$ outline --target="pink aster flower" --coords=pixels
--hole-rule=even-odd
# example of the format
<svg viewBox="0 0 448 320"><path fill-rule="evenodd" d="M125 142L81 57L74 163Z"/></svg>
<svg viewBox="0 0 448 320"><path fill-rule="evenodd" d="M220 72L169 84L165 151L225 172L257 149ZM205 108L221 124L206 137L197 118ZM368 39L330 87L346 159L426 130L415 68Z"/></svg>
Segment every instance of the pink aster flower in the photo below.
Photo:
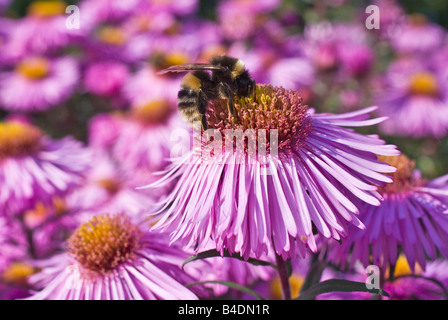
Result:
<svg viewBox="0 0 448 320"><path fill-rule="evenodd" d="M393 183L379 189L384 201L377 207L366 204L360 206L361 217L367 228L361 232L353 229L351 236L343 241L341 245L332 244L328 252L328 259L342 265L352 265L358 260L364 265L374 264L384 268L390 265L395 265L401 251L414 271L416 264L425 269L427 259L435 260L439 254L448 257L448 196L446 191L448 187L446 176L430 181L426 181L419 176L419 172L414 169L414 164L405 155L394 157L384 157L380 159L397 167Z"/></svg>
<svg viewBox="0 0 448 320"><path fill-rule="evenodd" d="M258 27L262 26L264 19L258 19L263 14L272 11L279 5L280 1L278 0L272 0L252 1L254 0L237 1L231 0L233 1L223 1L219 3L217 10L219 19L224 36L229 39L234 40L243 40L253 35L256 31Z"/></svg>
<svg viewBox="0 0 448 320"><path fill-rule="evenodd" d="M87 0L81 2L80 5L81 18L82 28L91 31L95 27L103 23L114 21L119 21L127 17L137 10L141 1L137 0L122 1L118 0Z"/></svg>
<svg viewBox="0 0 448 320"><path fill-rule="evenodd" d="M430 22L422 15L414 15L409 17L407 21L402 23L399 29L394 32L389 36L389 40L393 48L400 53L430 53L437 48L441 46L446 37L444 29L438 25Z"/></svg>
<svg viewBox="0 0 448 320"><path fill-rule="evenodd" d="M315 83L315 70L312 62L307 57L298 54L291 56L281 52L277 52L276 49L266 48L247 50L240 42L228 49L231 55L240 57L245 63L248 70L251 70L251 75L257 83L269 83L276 86L280 86L289 89L297 90L309 87Z"/></svg>
<svg viewBox="0 0 448 320"><path fill-rule="evenodd" d="M92 63L86 69L84 77L84 84L87 90L95 94L102 96L111 96L119 94L126 81L129 76L129 71L126 65L120 62L108 61L102 61L100 62Z"/></svg>
<svg viewBox="0 0 448 320"><path fill-rule="evenodd" d="M53 140L46 136L36 127L15 121L7 121L0 124L0 182L2 186L0 190L0 205L4 214L19 213L24 210L34 207L37 201L44 203L51 203L53 196L64 194L83 181L83 174L89 166L89 153L76 141L69 137L59 140Z"/></svg>
<svg viewBox="0 0 448 320"><path fill-rule="evenodd" d="M145 65L129 78L123 90L124 95L133 106L140 106L154 100L165 100L170 101L173 105L177 105L177 93L179 89L179 79L161 76L157 75L155 70L149 65ZM170 64L181 64L188 63L184 56L180 57L176 55L176 56L167 57ZM165 64L165 68L170 65ZM152 86L147 86L149 82Z"/></svg>
<svg viewBox="0 0 448 320"><path fill-rule="evenodd" d="M68 251L38 264L43 270L30 278L30 283L39 290L30 299L40 300L44 299L53 300L135 300L139 299L150 300L173 300L184 299L193 300L197 299L196 295L183 285L188 282L192 282L192 278L183 272L180 266L187 257L185 253L174 247L170 247L162 234L144 232L143 226L134 223L126 216L122 214L114 215L100 215L81 225L72 235L68 241Z"/></svg>
<svg viewBox="0 0 448 320"><path fill-rule="evenodd" d="M7 268L0 273L0 300L9 300L22 299L30 296L29 289L27 282L28 277L34 273L35 271L33 267L30 263L19 261L15 261L10 263Z"/></svg>
<svg viewBox="0 0 448 320"><path fill-rule="evenodd" d="M98 114L90 120L88 128L89 146L102 150L106 150L111 148L118 136L119 120L114 116L110 114Z"/></svg>
<svg viewBox="0 0 448 320"><path fill-rule="evenodd" d="M10 264L14 261L23 259L27 257L27 253L28 247L26 239L26 235L22 227L18 222L13 220L13 219L2 216L0 218L0 244L1 248L0 261L0 274L4 272Z"/></svg>
<svg viewBox="0 0 448 320"><path fill-rule="evenodd" d="M86 173L88 177L82 186L70 193L66 198L67 206L72 210L77 210L99 212L109 212L114 211L121 212L125 212L130 216L137 216L145 212L154 205L157 193L155 192L150 195L146 192L142 190L135 190L136 186L131 184L132 179L129 176L130 172L124 172L120 167L112 158L107 155L97 151L93 157L93 162L97 164Z"/></svg>
<svg viewBox="0 0 448 320"><path fill-rule="evenodd" d="M446 79L446 75L442 68L415 58L404 58L393 63L389 68L386 75L384 87L377 96L377 102L380 107L378 111L380 115L389 117L389 119L380 125L381 132L392 135L410 136L418 138L425 137L443 137L448 131L448 89Z"/></svg>
<svg viewBox="0 0 448 320"><path fill-rule="evenodd" d="M198 6L198 0L186 0L182 1L172 0L166 0L164 1L151 1L146 3L149 7L151 11L158 12L164 12L172 14L181 15L179 16L186 15L193 13L197 10Z"/></svg>
<svg viewBox="0 0 448 320"><path fill-rule="evenodd" d="M49 59L44 57L29 57L17 64L15 70L2 73L0 79L0 100L2 108L11 111L29 112L47 110L58 105L68 99L73 92L77 83L79 76L78 67L76 62L73 58L67 57L53 59Z"/></svg>
<svg viewBox="0 0 448 320"><path fill-rule="evenodd" d="M313 61L316 68L322 71L328 71L335 70L339 72L339 78L346 82L346 76L353 77L360 77L366 74L370 69L373 63L374 57L365 28L352 24L332 24L328 22L323 22L316 24L307 26L305 30L305 38L306 42L305 51L310 60Z"/></svg>
<svg viewBox="0 0 448 320"><path fill-rule="evenodd" d="M173 130L178 129L186 128L186 124L183 122L178 113L174 112L174 108L168 101L162 100L151 100L143 104L132 108L128 114L123 117L117 117L118 125L117 136L111 148L111 153L115 159L119 161L121 167L126 171L135 172L141 169L151 172L162 170L168 164L174 142L171 137Z"/></svg>
<svg viewBox="0 0 448 320"><path fill-rule="evenodd" d="M169 231L173 240L182 239L185 246L203 250L211 237L215 243L218 251L227 250L231 253L238 252L244 257L256 257L273 252L284 258L293 256L297 252L304 255L307 247L316 251L313 227L326 238L332 237L338 239L347 235L347 224L351 223L360 228L365 227L357 217L358 209L353 202L358 199L378 207L381 197L376 191L377 187L393 180L379 172L392 172L396 169L377 160L375 154L396 155L395 146L387 145L375 135L364 136L344 127L359 127L376 124L384 119L368 119L368 113L376 109L370 108L342 115L314 114L308 111L298 93L275 87L259 85L256 90L256 101L252 97L233 101L237 110L235 119L226 114L227 107L217 102L208 108L208 127L225 137L225 129L240 129L240 133L253 128L259 136L258 157L252 153L256 147L253 143L245 145L242 137L237 151L217 149L221 145L219 139L213 144L204 142L196 144L192 152L184 156L154 187L174 179L179 179L160 211L154 228ZM263 141L262 132L266 133L264 142L276 130L277 138L269 142L269 149ZM278 156L269 152L271 147L278 150Z"/></svg>
<svg viewBox="0 0 448 320"><path fill-rule="evenodd" d="M11 29L9 39L5 45L5 47L9 53L19 58L31 54L42 54L50 50L57 49L69 44L73 36L77 34L77 29L70 30L66 26L66 17L65 12L67 5L62 1L34 1L28 8L28 12L27 16L16 23L13 29Z"/></svg>

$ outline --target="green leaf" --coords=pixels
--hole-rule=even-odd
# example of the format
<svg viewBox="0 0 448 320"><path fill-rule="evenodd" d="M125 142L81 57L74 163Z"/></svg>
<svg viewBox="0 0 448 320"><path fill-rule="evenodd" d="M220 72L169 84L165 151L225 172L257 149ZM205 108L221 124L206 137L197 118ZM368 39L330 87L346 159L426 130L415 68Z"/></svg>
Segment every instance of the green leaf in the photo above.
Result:
<svg viewBox="0 0 448 320"><path fill-rule="evenodd" d="M255 297L259 300L264 300L266 299L251 289L240 285L236 283L228 281L208 280L210 281L200 281L187 284L186 287L197 285L212 283L213 284L219 284L238 290L249 294Z"/></svg>
<svg viewBox="0 0 448 320"><path fill-rule="evenodd" d="M182 265L182 269L188 263L189 263L193 261L198 260L215 257L226 257L235 258L242 261L245 261L254 265L269 266L275 268L277 267L273 264L269 262L252 258L250 258L246 260L238 254L232 254L232 255L226 251L222 254L218 251L214 249L206 251L200 253L185 260L183 264Z"/></svg>
<svg viewBox="0 0 448 320"><path fill-rule="evenodd" d="M340 279L331 279L319 283L310 288L304 292L302 292L296 300L312 300L317 296L324 293L335 292L368 292L374 294L381 294L379 295L390 297L388 293L382 289L368 289L365 283L346 280Z"/></svg>
<svg viewBox="0 0 448 320"><path fill-rule="evenodd" d="M301 288L300 293L304 292L314 285L318 283L319 283L320 280L323 272L327 265L326 262L322 261L318 259L315 259L312 264L310 269Z"/></svg>

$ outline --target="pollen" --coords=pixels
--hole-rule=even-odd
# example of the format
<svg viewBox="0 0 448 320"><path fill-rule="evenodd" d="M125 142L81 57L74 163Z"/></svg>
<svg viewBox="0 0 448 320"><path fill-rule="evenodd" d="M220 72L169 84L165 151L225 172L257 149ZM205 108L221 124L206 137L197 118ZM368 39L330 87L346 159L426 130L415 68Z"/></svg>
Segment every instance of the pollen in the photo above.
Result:
<svg viewBox="0 0 448 320"><path fill-rule="evenodd" d="M400 254L395 264L393 277L394 276L395 277L413 274L420 274L422 270L421 269L421 268L417 263L414 271L412 271L406 258L403 254ZM390 270L386 270L386 272L385 276L390 279L389 271Z"/></svg>
<svg viewBox="0 0 448 320"><path fill-rule="evenodd" d="M32 275L35 271L33 267L28 264L21 262L12 262L8 267L3 273L1 278L4 282L13 284L18 285L26 285L28 277Z"/></svg>
<svg viewBox="0 0 448 320"><path fill-rule="evenodd" d="M164 100L153 100L147 103L139 105L136 107L132 108L131 113L132 117L136 119L144 124L151 124L164 123L165 121L172 112L173 111L169 104L169 102Z"/></svg>
<svg viewBox="0 0 448 320"><path fill-rule="evenodd" d="M255 92L255 96L243 97L235 97L233 101L235 108L235 117L228 113L227 100L219 100L212 102L207 111L207 115L209 127L222 130L231 129L240 129L244 131L252 128L258 135L261 129L266 131L266 137L270 137L271 130L277 130L278 138L277 142L272 141L267 143L267 147L274 143L278 145L279 150L289 152L299 147L304 144L308 135L312 129L312 122L311 118L307 113L308 106L302 104L303 99L298 92L291 90L287 90L281 87L274 87L270 85L257 85Z"/></svg>
<svg viewBox="0 0 448 320"><path fill-rule="evenodd" d="M116 215L103 215L95 217L88 222L80 226L68 240L69 252L83 267L90 271L102 274L106 274L121 264L133 258L136 250L139 246L139 240L141 236L141 232L137 226L130 222L130 218L122 214Z"/></svg>
<svg viewBox="0 0 448 320"><path fill-rule="evenodd" d="M47 59L38 57L29 58L24 60L20 63L18 65L16 69L20 74L27 78L31 80L36 80L41 79L47 76L50 70L50 65Z"/></svg>
<svg viewBox="0 0 448 320"><path fill-rule="evenodd" d="M428 72L421 72L423 73L418 73L414 75L411 79L409 89L412 94L421 95L431 96L435 96L439 93L439 89L438 82L436 78L432 73Z"/></svg>
<svg viewBox="0 0 448 320"><path fill-rule="evenodd" d="M42 134L41 130L33 126L23 123L15 121L8 121L4 122L0 122L0 161L10 157L17 157L29 155L39 150Z"/></svg>
<svg viewBox="0 0 448 320"><path fill-rule="evenodd" d="M117 27L114 27L106 26L101 28L98 32L98 37L102 42L113 45L118 46L119 46L125 43L127 39L125 32L121 29Z"/></svg>
<svg viewBox="0 0 448 320"><path fill-rule="evenodd" d="M395 193L406 192L414 187L419 186L425 184L425 180L414 176L415 161L411 161L408 157L402 154L397 156L378 156L378 160L389 164L397 169L396 173L392 173L393 183L388 184L384 187L380 187L379 190L382 193Z"/></svg>
<svg viewBox="0 0 448 320"><path fill-rule="evenodd" d="M28 15L43 18L51 17L60 15L64 14L67 6L65 2L61 1L36 1L31 3L28 9Z"/></svg>
<svg viewBox="0 0 448 320"><path fill-rule="evenodd" d="M297 298L299 295L304 282L304 278L302 276L295 274L293 274L289 279L291 294L292 299ZM277 276L270 284L270 290L274 299L278 300L282 299L282 291L280 279Z"/></svg>

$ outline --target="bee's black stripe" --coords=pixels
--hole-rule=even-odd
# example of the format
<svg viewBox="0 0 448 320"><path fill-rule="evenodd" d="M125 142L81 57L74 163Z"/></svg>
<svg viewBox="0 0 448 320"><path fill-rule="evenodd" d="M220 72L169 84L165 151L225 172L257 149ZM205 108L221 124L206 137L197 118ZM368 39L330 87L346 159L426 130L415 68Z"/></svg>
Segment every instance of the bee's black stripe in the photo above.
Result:
<svg viewBox="0 0 448 320"><path fill-rule="evenodd" d="M178 92L178 108L181 109L193 107L197 107L198 103L198 97L197 92L193 91L195 90L182 89Z"/></svg>

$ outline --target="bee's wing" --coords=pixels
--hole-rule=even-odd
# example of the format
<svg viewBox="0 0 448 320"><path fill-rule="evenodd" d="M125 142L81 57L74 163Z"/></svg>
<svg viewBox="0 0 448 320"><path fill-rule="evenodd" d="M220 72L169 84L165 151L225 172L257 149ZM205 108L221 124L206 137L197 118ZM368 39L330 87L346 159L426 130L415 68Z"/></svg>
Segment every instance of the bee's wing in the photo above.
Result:
<svg viewBox="0 0 448 320"><path fill-rule="evenodd" d="M157 72L157 74L165 74L169 72L185 72L189 71L206 70L221 70L225 68L218 66L206 63L191 63L193 64L175 65L168 68Z"/></svg>

